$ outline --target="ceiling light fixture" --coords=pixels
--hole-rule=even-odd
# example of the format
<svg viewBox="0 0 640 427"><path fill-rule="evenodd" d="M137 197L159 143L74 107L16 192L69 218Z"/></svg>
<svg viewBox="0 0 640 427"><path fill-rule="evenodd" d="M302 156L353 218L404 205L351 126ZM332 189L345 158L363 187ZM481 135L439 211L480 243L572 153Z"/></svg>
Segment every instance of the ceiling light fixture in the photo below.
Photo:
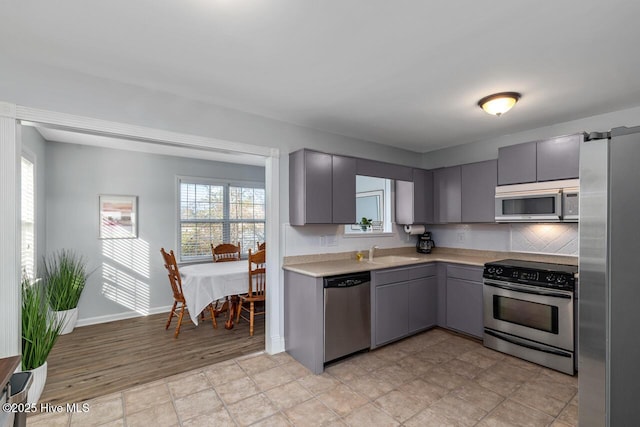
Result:
<svg viewBox="0 0 640 427"><path fill-rule="evenodd" d="M478 101L478 105L486 112L489 114L499 116L505 113L511 109L521 97L521 94L514 92L503 92L490 95L483 98Z"/></svg>

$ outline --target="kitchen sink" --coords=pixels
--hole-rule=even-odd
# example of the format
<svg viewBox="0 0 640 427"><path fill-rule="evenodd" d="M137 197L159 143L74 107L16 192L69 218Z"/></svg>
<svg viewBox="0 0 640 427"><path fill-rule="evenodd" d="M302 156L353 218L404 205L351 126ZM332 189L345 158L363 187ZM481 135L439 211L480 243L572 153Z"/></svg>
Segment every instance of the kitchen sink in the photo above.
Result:
<svg viewBox="0 0 640 427"><path fill-rule="evenodd" d="M417 257L403 256L389 255L391 256L384 256L376 257L371 261L366 261L374 264L385 264L404 263L408 263L418 261L421 259Z"/></svg>

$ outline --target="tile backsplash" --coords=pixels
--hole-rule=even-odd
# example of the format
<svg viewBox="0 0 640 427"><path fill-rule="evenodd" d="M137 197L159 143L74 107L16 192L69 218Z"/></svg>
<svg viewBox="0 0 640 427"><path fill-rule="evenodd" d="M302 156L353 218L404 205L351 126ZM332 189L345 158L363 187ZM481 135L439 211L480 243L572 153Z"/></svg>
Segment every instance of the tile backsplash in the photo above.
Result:
<svg viewBox="0 0 640 427"><path fill-rule="evenodd" d="M568 255L577 256L579 251L578 232L578 223L542 224L514 224L457 224L433 225L429 227L437 246L446 247L485 250L505 251Z"/></svg>
<svg viewBox="0 0 640 427"><path fill-rule="evenodd" d="M578 225L574 223L565 223L561 224L511 224L511 250L518 252L530 252L560 254L573 255L578 255L579 246L578 243Z"/></svg>

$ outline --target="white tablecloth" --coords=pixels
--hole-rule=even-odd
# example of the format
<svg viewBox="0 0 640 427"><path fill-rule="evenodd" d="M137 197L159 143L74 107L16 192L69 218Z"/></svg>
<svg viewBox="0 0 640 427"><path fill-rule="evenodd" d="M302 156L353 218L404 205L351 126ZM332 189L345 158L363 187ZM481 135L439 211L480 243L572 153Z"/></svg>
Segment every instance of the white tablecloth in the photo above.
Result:
<svg viewBox="0 0 640 427"><path fill-rule="evenodd" d="M180 267L181 272L183 293L192 322L197 325L199 313L206 308L208 304L227 296L246 293L248 289L248 260L239 261L198 264Z"/></svg>

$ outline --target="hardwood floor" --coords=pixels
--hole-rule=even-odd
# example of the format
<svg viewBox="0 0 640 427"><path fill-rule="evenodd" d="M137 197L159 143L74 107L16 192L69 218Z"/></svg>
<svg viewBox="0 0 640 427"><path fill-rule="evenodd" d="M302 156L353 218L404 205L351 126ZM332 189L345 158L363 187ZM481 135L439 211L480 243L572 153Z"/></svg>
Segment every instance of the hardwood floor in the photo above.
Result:
<svg viewBox="0 0 640 427"><path fill-rule="evenodd" d="M72 333L60 336L48 359L48 376L40 403L62 404L79 402L202 367L222 361L264 350L265 339L264 328L264 316L256 317L255 336L249 337L249 323L242 319L231 331L224 328L224 316L218 317L218 329L214 330L208 319L197 327L188 319L184 319L178 339L174 339L175 318L169 329L165 330L168 313L148 316L76 328Z"/></svg>

